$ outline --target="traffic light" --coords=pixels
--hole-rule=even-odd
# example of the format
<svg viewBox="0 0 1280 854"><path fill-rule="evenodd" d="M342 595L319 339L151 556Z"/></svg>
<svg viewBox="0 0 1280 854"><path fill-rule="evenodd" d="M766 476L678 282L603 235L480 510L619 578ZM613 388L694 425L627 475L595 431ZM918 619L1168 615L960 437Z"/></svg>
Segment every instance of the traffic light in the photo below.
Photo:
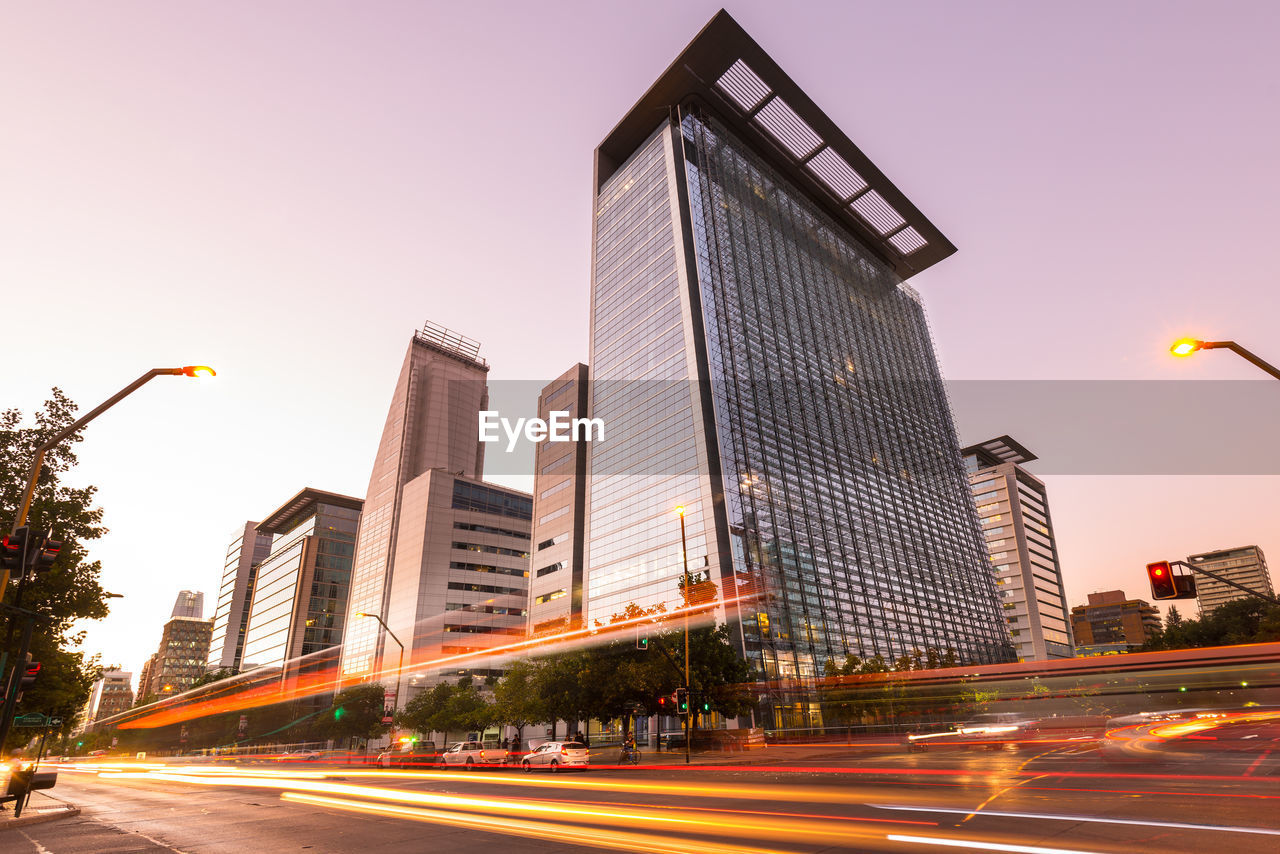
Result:
<svg viewBox="0 0 1280 854"><path fill-rule="evenodd" d="M27 658L21 678L19 688L19 696L23 690L34 683L39 675L42 666L40 662L30 662L31 654L27 653Z"/></svg>
<svg viewBox="0 0 1280 854"><path fill-rule="evenodd" d="M701 705L702 711L704 712L708 712L712 709L708 700L704 700Z"/></svg>
<svg viewBox="0 0 1280 854"><path fill-rule="evenodd" d="M1154 562L1146 566L1153 598L1158 599L1169 599L1178 598L1179 594L1169 561Z"/></svg>
<svg viewBox="0 0 1280 854"><path fill-rule="evenodd" d="M689 694L688 689L681 688L676 690L676 713L681 715L688 714L689 710Z"/></svg>
<svg viewBox="0 0 1280 854"><path fill-rule="evenodd" d="M6 583L11 573L22 575L27 561L27 546L29 539L29 528L24 526L17 529L11 534L5 535L0 542L0 579ZM4 588L0 588L1 594Z"/></svg>
<svg viewBox="0 0 1280 854"><path fill-rule="evenodd" d="M636 641L636 648L639 650L647 650L649 646L649 638L645 635L641 634L637 634Z"/></svg>
<svg viewBox="0 0 1280 854"><path fill-rule="evenodd" d="M43 572L51 569L64 545L63 541L53 540L51 536L52 531L47 531L33 540L34 549L31 549L28 558L29 565L34 572Z"/></svg>
<svg viewBox="0 0 1280 854"><path fill-rule="evenodd" d="M659 714L669 714L669 698L665 695L659 697L657 702Z"/></svg>

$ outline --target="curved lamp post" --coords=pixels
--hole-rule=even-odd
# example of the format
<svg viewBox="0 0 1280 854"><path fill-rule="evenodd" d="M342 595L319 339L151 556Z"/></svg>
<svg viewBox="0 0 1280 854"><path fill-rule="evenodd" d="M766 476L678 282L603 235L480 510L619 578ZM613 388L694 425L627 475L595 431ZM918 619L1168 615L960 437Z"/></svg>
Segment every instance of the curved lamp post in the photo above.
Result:
<svg viewBox="0 0 1280 854"><path fill-rule="evenodd" d="M1170 350L1173 355L1181 357L1186 357L1200 350L1217 349L1226 349L1230 350L1261 369L1276 379L1280 379L1280 369L1270 364L1236 343L1232 341L1204 341L1192 338L1185 338L1175 341Z"/></svg>
<svg viewBox="0 0 1280 854"><path fill-rule="evenodd" d="M375 614L360 612L354 614L355 617L370 617L376 620L391 638L396 642L400 649L399 664L397 672L395 702L397 708L399 705L399 690L401 679L403 675L403 668L404 646L398 638L390 629L382 618Z"/></svg>

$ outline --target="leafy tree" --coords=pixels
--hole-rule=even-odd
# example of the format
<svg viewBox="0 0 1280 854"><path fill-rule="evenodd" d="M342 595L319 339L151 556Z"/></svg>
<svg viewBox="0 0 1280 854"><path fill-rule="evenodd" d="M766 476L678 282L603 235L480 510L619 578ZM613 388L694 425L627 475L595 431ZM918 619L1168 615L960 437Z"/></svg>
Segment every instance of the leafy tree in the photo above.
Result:
<svg viewBox="0 0 1280 854"><path fill-rule="evenodd" d="M34 530L51 529L64 545L53 568L20 585L15 582L2 592L4 604L17 605L18 591L22 587L21 606L49 618L36 623L31 645L33 659L43 664L39 679L24 692L17 713L38 712L63 718L65 732L70 730L87 699L92 683L101 674L97 661L73 649L83 641L83 632L73 631L76 620L105 618L109 610L99 582L101 563L89 560L86 543L105 534L102 509L92 506L96 487L71 488L60 481L77 463L72 446L82 438L75 434L47 451L26 523ZM7 534L17 514L35 449L75 420L76 406L56 387L42 409L34 413L34 426L23 426L23 414L15 408L0 412L0 523ZM3 637L10 662L18 653L21 621L9 618ZM29 734L17 729L10 734L6 748L25 739Z"/></svg>
<svg viewBox="0 0 1280 854"><path fill-rule="evenodd" d="M504 675L494 687L495 701L493 714L496 722L513 727L517 730L517 741L523 744L523 729L530 724L544 720L546 715L540 700L533 687L537 672L534 664L527 660L516 660L509 664Z"/></svg>
<svg viewBox="0 0 1280 854"><path fill-rule="evenodd" d="M388 725L381 723L385 713L385 690L383 684L374 682L346 688L337 694L328 710L320 714L316 729L321 736L337 740L346 739L370 739L379 737L388 731Z"/></svg>
<svg viewBox="0 0 1280 854"><path fill-rule="evenodd" d="M494 719L494 708L470 678L463 678L456 686L442 710L442 720L437 728L447 733L451 729L483 731Z"/></svg>
<svg viewBox="0 0 1280 854"><path fill-rule="evenodd" d="M230 678L237 675L235 670L230 668L223 668L218 670L207 672L203 675L194 681L190 687L192 689Z"/></svg>
<svg viewBox="0 0 1280 854"><path fill-rule="evenodd" d="M395 721L398 726L424 735L441 729L436 725L442 718L442 713L455 687L447 682L441 682L429 690L418 693L396 714Z"/></svg>
<svg viewBox="0 0 1280 854"><path fill-rule="evenodd" d="M1200 618L1174 618L1173 608L1164 628L1146 641L1141 650L1165 650L1268 642L1280 640L1280 606L1252 597L1226 602Z"/></svg>

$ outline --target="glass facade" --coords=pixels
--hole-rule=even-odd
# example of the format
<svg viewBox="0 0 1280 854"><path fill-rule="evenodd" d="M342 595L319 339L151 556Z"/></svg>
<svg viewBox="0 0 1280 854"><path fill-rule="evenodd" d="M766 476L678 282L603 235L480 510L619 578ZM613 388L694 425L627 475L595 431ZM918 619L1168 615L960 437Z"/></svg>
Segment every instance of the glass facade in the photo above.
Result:
<svg viewBox="0 0 1280 854"><path fill-rule="evenodd" d="M602 185L597 196L592 321L592 416L606 421L609 441L592 443L587 588L588 619L605 619L627 605L679 602L680 544L675 505L687 506L690 566L710 565L723 594L754 597L737 614L743 653L761 676L795 685L820 674L825 661L850 655L895 658L917 649L953 650L965 662L1003 662L1013 657L920 298L885 263L737 137L709 117L685 112L679 125L665 123ZM797 714L813 724L813 708L787 708L775 697L774 718Z"/></svg>
<svg viewBox="0 0 1280 854"><path fill-rule="evenodd" d="M271 554L258 568L242 658L246 665L282 667L286 661L342 644L356 532L360 511L317 502L309 512L296 519L290 529L275 534Z"/></svg>
<svg viewBox="0 0 1280 854"><path fill-rule="evenodd" d="M228 548L224 564L224 571L215 609L213 635L210 648L208 664L209 669L230 668L237 671L241 668L244 639L258 566L270 553L271 537L256 532L256 523L251 522L245 524L242 532L236 536Z"/></svg>

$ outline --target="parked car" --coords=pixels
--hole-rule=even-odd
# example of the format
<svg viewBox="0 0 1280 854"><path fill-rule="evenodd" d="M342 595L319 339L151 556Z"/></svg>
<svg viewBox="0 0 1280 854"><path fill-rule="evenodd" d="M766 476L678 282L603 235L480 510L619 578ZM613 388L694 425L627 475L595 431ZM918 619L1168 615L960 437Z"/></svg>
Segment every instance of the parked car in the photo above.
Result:
<svg viewBox="0 0 1280 854"><path fill-rule="evenodd" d="M317 761L321 758L319 752L314 750L297 750L299 751L286 752L280 755L281 760L289 762L300 761Z"/></svg>
<svg viewBox="0 0 1280 854"><path fill-rule="evenodd" d="M382 768L419 769L430 768L440 763L440 753L435 747L434 742L419 742L408 745L400 745L393 749L382 752L377 758L377 764Z"/></svg>
<svg viewBox="0 0 1280 854"><path fill-rule="evenodd" d="M552 741L544 743L529 753L521 760L523 771L530 772L536 768L543 767L553 772L575 768L586 771L589 765L589 751L585 744L575 741Z"/></svg>
<svg viewBox="0 0 1280 854"><path fill-rule="evenodd" d="M439 758L438 767L446 768L451 766L462 767L468 770L477 767L499 765L505 763L507 756L507 750L493 746L487 746L477 741L454 742Z"/></svg>

